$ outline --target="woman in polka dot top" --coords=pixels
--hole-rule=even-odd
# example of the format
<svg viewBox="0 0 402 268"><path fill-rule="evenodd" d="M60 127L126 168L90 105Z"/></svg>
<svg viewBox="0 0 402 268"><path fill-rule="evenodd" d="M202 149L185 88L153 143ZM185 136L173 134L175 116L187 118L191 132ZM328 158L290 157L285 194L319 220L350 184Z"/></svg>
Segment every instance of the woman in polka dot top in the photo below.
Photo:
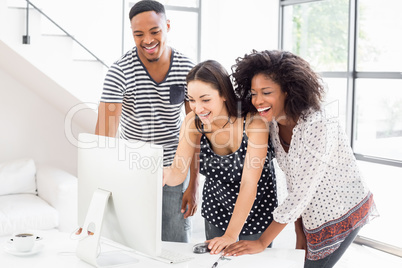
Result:
<svg viewBox="0 0 402 268"><path fill-rule="evenodd" d="M212 255L220 252L227 246L237 241L237 239L253 240L258 239L272 221L272 212L277 206L275 175L272 162L273 154L272 146L268 145L269 137L267 129L267 123L256 114L246 113L238 109L238 100L235 95L229 75L223 67L216 61L207 61L199 64L192 69L187 76L188 96L192 112L187 115L181 129L179 145L172 166L164 169L164 180L166 184L173 186L183 181L190 165L195 148L200 140L200 148L199 161L200 173L206 177L203 192L202 215L205 219L205 232Z"/></svg>
<svg viewBox="0 0 402 268"><path fill-rule="evenodd" d="M324 90L320 79L305 60L289 52L275 51L254 52L241 58L237 59L233 74L239 96L249 103L250 111L258 111L261 117L270 122L269 129L279 166L285 172L288 191L287 198L273 211L274 220L257 242L241 241L224 250L226 255L255 253L263 250L288 223L296 222L297 248L306 250L305 267L332 267L354 239L361 227L367 223L376 213L373 196L365 184L360 174L352 151L345 133L341 130L337 118L326 113L321 106Z"/></svg>

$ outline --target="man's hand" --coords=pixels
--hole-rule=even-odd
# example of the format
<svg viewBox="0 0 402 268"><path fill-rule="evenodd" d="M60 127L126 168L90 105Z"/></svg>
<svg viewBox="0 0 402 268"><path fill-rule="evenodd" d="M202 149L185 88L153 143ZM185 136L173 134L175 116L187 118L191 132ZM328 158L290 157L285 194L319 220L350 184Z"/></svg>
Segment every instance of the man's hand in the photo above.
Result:
<svg viewBox="0 0 402 268"><path fill-rule="evenodd" d="M258 253L264 251L266 247L262 244L260 240L251 241L243 240L239 241L239 242L232 244L225 249L223 255L226 256L238 256L246 254L253 254Z"/></svg>
<svg viewBox="0 0 402 268"><path fill-rule="evenodd" d="M198 205L198 187L192 188L194 187L188 187L184 193L183 193L181 209L181 213L185 213L183 215L185 219L189 217L194 215L196 213Z"/></svg>

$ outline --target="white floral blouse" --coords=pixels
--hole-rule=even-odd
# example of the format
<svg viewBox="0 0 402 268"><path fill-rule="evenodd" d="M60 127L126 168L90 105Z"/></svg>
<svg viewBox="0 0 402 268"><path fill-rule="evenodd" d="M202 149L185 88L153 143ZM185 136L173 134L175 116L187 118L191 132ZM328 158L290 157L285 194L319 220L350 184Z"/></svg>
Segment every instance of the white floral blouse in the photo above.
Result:
<svg viewBox="0 0 402 268"><path fill-rule="evenodd" d="M289 150L285 152L279 140L279 130L277 122L273 121L270 125L270 133L279 166L286 176L288 194L284 201L273 212L274 220L280 223L291 223L301 217L308 244L308 251L307 258L314 260L323 258L335 251L350 232L368 222L370 216L376 214L375 206L372 195L363 180L358 169L356 161L346 136L340 126L337 118L328 118L323 111L309 111L304 121L301 117L294 128Z"/></svg>

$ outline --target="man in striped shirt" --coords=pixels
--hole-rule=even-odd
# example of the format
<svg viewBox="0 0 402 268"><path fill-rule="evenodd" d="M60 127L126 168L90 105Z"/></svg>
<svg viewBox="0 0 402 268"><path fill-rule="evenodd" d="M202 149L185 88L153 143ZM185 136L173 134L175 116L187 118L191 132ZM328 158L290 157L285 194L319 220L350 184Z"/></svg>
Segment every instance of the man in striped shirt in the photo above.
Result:
<svg viewBox="0 0 402 268"><path fill-rule="evenodd" d="M170 166L175 154L178 143L181 124L181 113L184 102L187 114L190 110L186 96L186 75L194 65L188 58L166 44L167 40L167 33L170 28L170 21L166 19L164 6L157 1L149 0L143 0L134 5L130 11L129 17L136 46L124 55L110 67L105 79L101 100L98 110L98 119L96 127L96 134L113 137L120 131L119 136L124 139L150 142L164 146L164 166ZM194 166L195 160L194 156L189 175L183 184L175 187L164 186L163 193L162 224L162 241L188 242L190 237L190 221L188 217L193 215L197 208L198 169Z"/></svg>

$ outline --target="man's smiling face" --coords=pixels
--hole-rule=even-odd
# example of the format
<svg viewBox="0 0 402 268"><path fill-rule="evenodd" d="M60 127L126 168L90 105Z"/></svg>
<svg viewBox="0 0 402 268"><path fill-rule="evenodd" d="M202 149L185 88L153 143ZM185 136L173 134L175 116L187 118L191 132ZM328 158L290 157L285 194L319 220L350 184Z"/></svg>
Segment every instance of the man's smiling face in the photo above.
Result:
<svg viewBox="0 0 402 268"><path fill-rule="evenodd" d="M137 48L138 54L142 61L146 60L150 62L154 62L159 60L162 55L167 52L166 46L167 38L167 33L170 28L170 22L165 18L164 14L158 14L153 11L141 12L143 13L138 14L131 19L131 26L135 43Z"/></svg>

